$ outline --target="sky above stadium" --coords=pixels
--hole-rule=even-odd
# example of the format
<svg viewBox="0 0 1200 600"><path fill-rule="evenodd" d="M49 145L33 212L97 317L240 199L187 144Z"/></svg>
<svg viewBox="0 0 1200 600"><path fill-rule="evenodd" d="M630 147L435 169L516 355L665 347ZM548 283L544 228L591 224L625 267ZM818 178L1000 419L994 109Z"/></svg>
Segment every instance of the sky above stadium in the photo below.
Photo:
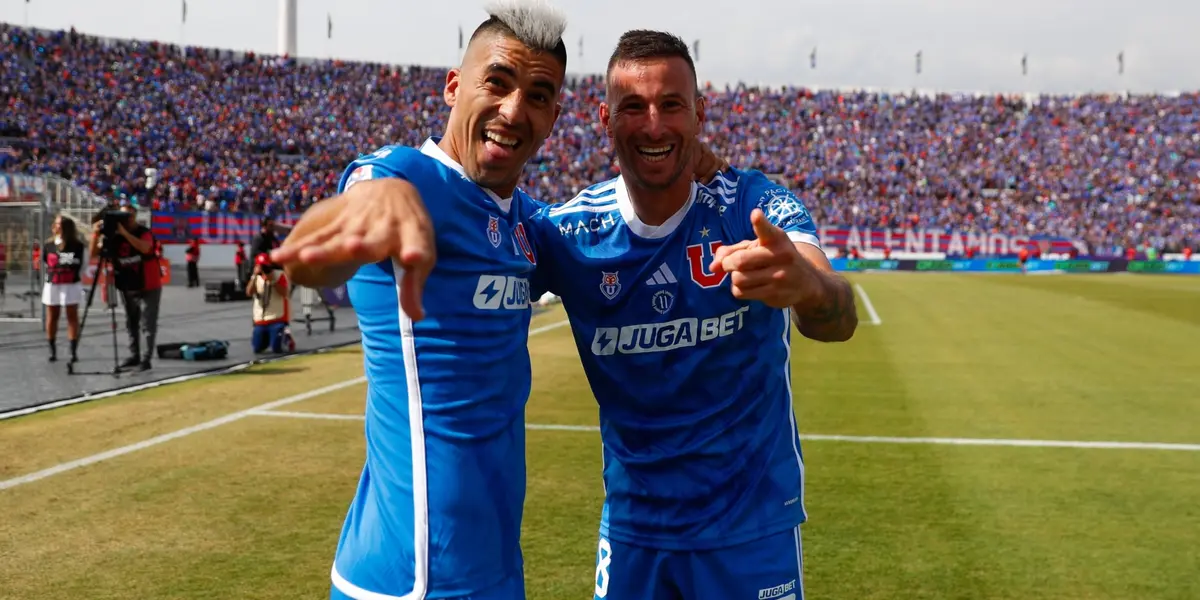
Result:
<svg viewBox="0 0 1200 600"><path fill-rule="evenodd" d="M718 84L737 82L879 89L1005 92L1061 92L1104 91L1165 92L1200 89L1200 39L1194 25L1200 22L1200 3L1193 0L1004 0L741 0L734 2L711 0L556 0L571 20L565 37L570 53L570 72L600 72L620 33L633 27L670 30L690 42L700 39L698 67L700 78ZM469 32L485 17L482 0L298 0L298 55L446 67L458 61L458 28ZM182 0L0 0L0 21L54 29L74 27L85 33L273 53L277 49L279 0L188 0L187 23L182 25ZM1118 54L1124 52L1125 73L1118 75ZM922 74L915 74L917 51L922 53ZM333 17L332 39L327 39L327 14ZM1022 76L1021 60L1028 54L1028 76ZM815 70L809 63L814 46L817 53Z"/></svg>

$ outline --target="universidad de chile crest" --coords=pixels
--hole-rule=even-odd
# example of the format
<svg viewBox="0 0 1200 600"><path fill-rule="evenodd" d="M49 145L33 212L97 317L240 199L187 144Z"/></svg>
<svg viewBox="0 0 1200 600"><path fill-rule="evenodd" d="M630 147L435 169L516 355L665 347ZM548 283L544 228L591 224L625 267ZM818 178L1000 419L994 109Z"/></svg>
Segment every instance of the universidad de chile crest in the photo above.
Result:
<svg viewBox="0 0 1200 600"><path fill-rule="evenodd" d="M493 215L489 215L489 220L487 228L487 234L489 242L495 247L498 248L501 242L500 223L499 218Z"/></svg>
<svg viewBox="0 0 1200 600"><path fill-rule="evenodd" d="M618 276L618 272L602 272L602 281L600 285L600 289L603 295L610 300L614 299L621 290L621 285Z"/></svg>

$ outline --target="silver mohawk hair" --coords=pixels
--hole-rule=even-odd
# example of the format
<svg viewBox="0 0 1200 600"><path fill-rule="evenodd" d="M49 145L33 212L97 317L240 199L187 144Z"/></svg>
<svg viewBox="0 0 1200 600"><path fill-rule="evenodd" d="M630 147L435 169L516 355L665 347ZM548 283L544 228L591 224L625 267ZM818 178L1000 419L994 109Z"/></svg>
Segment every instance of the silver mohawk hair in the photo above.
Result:
<svg viewBox="0 0 1200 600"><path fill-rule="evenodd" d="M567 24L566 16L562 11L544 0L495 0L487 5L485 9L490 16L496 18L513 31L516 38L528 47L536 50L551 51L560 43Z"/></svg>

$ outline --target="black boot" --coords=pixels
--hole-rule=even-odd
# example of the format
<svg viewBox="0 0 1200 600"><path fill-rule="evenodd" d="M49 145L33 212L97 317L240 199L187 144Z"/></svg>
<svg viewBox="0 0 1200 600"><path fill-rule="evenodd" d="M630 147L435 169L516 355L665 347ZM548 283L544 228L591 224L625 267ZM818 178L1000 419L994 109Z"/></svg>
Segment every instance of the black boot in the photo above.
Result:
<svg viewBox="0 0 1200 600"><path fill-rule="evenodd" d="M71 339L70 344L71 362L77 362L77 355L78 339Z"/></svg>
<svg viewBox="0 0 1200 600"><path fill-rule="evenodd" d="M139 366L141 361L136 355L127 359L121 364L121 368L127 368Z"/></svg>
<svg viewBox="0 0 1200 600"><path fill-rule="evenodd" d="M50 350L49 362L56 362L57 358L56 340L52 338L48 338L48 342Z"/></svg>

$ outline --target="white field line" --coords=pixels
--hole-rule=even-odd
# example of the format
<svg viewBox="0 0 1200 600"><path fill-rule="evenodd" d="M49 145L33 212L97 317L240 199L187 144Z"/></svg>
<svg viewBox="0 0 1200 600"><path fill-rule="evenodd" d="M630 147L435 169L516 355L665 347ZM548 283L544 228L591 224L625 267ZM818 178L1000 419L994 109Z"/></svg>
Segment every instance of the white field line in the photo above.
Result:
<svg viewBox="0 0 1200 600"><path fill-rule="evenodd" d="M322 413L296 412L286 411L256 410L249 414L253 416L268 416L307 419L324 420L340 420L365 421L365 415Z"/></svg>
<svg viewBox="0 0 1200 600"><path fill-rule="evenodd" d="M139 442L57 465L46 469L0 482L0 490L7 489L127 454L199 432L225 425L249 416L257 411L267 410L313 398L357 384L365 381L365 377L360 377L295 395L221 417L196 425L158 436Z"/></svg>
<svg viewBox="0 0 1200 600"><path fill-rule="evenodd" d="M196 425L107 451L60 464L43 470L9 479L0 481L0 490L7 489L110 459L233 422L252 415L309 399L365 382L365 376L352 379L243 410ZM529 335L532 336L561 327L568 324L567 319L530 330ZM190 376L186 376L137 386L136 389L145 389L166 384L170 382L197 378ZM246 368L249 364L235 366L225 372ZM97 394L94 398L117 394ZM125 393L135 390L129 387ZM60 406L70 402L55 404Z"/></svg>
<svg viewBox="0 0 1200 600"><path fill-rule="evenodd" d="M856 283L855 287L871 320L871 325L881 325L882 322L871 301L865 290L861 285Z"/></svg>
<svg viewBox="0 0 1200 600"><path fill-rule="evenodd" d="M0 482L0 490L4 490L151 447L195 433L211 429L251 416L265 416L359 421L365 417L357 415L338 415L296 412L274 412L273 409L310 399L367 381L364 377L358 377L240 411L206 422L132 444L64 463L39 471ZM835 435L801 434L802 440L872 443L971 445L1033 447L1064 447L1075 448L1191 451L1200 451L1200 444L1138 442L1026 440L958 438L851 436ZM594 426L540 424L527 424L526 429L597 432L599 428ZM530 330L530 336L535 335L567 325L565 320Z"/></svg>
<svg viewBox="0 0 1200 600"><path fill-rule="evenodd" d="M829 441L859 443L919 444L936 445L1030 447L1102 449L1190 451L1195 452L1200 451L1200 444L1143 442L1046 440L1014 439L911 437L862 436L811 434L801 434L801 441ZM332 414L261 410L251 413L256 416L363 421L364 415ZM525 429L562 431L599 432L599 427L593 426L528 423Z"/></svg>

